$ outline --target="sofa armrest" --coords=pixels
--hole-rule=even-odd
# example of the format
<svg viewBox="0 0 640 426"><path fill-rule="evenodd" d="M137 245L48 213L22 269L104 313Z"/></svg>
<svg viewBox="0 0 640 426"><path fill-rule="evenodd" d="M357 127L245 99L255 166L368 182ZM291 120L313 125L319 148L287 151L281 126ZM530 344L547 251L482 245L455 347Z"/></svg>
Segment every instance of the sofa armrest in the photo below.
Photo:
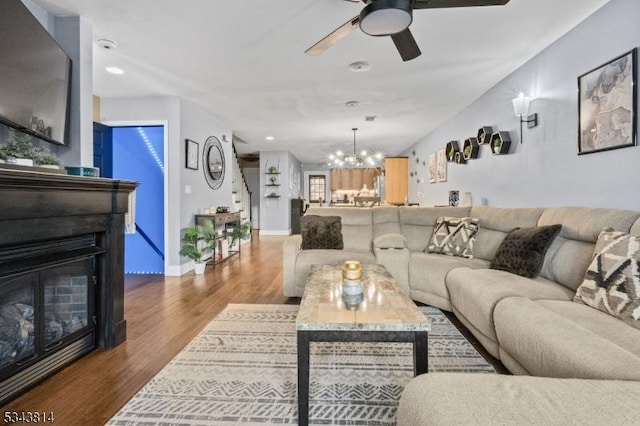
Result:
<svg viewBox="0 0 640 426"><path fill-rule="evenodd" d="M283 287L284 295L288 297L296 297L295 280L295 266L298 254L301 250L302 237L298 234L289 236L283 243Z"/></svg>
<svg viewBox="0 0 640 426"><path fill-rule="evenodd" d="M374 239L373 244L374 248L385 249L401 249L407 247L407 240L405 236L401 234L395 233L389 233L380 236Z"/></svg>

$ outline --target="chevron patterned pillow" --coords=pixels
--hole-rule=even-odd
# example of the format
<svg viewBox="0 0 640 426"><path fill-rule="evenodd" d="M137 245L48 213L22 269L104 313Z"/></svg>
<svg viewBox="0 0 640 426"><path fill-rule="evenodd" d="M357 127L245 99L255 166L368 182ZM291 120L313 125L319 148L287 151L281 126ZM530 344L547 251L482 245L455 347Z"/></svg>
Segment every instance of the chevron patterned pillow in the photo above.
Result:
<svg viewBox="0 0 640 426"><path fill-rule="evenodd" d="M617 231L607 229L600 233L594 251L595 255L585 275L584 281L577 290L574 301L581 302L615 317L636 328L640 329L640 237Z"/></svg>
<svg viewBox="0 0 640 426"><path fill-rule="evenodd" d="M431 253L435 253L468 258L473 258L473 247L478 229L479 218L464 217L460 218L454 217L439 217L436 222L430 242L427 247L426 252Z"/></svg>

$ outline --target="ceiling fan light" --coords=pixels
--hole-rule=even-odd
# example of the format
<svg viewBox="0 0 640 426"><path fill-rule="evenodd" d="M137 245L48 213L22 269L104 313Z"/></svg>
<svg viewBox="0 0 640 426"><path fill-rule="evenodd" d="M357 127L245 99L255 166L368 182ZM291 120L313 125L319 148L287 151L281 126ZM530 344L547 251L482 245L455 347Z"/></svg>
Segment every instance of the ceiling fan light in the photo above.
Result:
<svg viewBox="0 0 640 426"><path fill-rule="evenodd" d="M363 8L360 14L360 28L364 33L374 36L386 36L396 34L408 28L412 21L412 15L411 0L376 0Z"/></svg>

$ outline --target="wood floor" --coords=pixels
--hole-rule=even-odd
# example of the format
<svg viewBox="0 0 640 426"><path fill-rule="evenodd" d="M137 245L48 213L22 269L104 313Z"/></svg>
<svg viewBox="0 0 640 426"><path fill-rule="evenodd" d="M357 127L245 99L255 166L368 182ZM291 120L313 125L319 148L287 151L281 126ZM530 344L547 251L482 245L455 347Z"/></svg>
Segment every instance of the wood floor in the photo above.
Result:
<svg viewBox="0 0 640 426"><path fill-rule="evenodd" d="M127 322L127 342L108 351L97 350L74 363L3 407L2 412L11 411L52 412L57 425L102 425L183 348L229 303L294 304L299 303L299 298L285 298L282 293L282 244L285 237L254 237L253 242L243 245L242 256L233 258L213 268L209 265L204 276L196 276L190 273L180 277L140 276L128 276L126 280L125 315ZM488 359L494 366L501 367L499 361Z"/></svg>

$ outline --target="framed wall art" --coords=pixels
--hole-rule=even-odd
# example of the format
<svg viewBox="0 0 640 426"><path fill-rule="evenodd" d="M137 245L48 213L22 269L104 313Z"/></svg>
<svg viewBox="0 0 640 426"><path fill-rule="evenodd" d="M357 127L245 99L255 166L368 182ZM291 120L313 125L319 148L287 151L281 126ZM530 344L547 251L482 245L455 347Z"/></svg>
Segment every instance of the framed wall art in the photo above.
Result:
<svg viewBox="0 0 640 426"><path fill-rule="evenodd" d="M436 153L430 153L428 159L429 157L428 164L428 177L429 183L436 183L437 181L437 176L436 157Z"/></svg>
<svg viewBox="0 0 640 426"><path fill-rule="evenodd" d="M445 182L447 179L447 159L445 147L437 151L437 182Z"/></svg>
<svg viewBox="0 0 640 426"><path fill-rule="evenodd" d="M578 155L632 146L636 145L636 77L637 49L634 49L578 77L579 132Z"/></svg>
<svg viewBox="0 0 640 426"><path fill-rule="evenodd" d="M192 140L186 138L186 162L185 166L189 169L198 170L199 166L199 144Z"/></svg>

